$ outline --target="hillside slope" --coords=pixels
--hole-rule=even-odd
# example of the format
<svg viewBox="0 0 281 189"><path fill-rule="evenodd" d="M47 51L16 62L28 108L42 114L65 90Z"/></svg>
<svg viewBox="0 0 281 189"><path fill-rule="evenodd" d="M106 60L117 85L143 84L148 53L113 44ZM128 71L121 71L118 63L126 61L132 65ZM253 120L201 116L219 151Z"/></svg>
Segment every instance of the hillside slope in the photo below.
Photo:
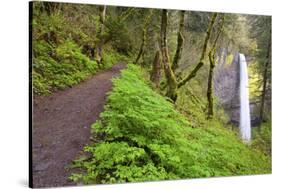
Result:
<svg viewBox="0 0 281 189"><path fill-rule="evenodd" d="M85 155L75 161L73 167L80 169L71 175L71 179L76 182L91 183L112 183L157 180L220 176L252 174L262 174L271 172L271 164L269 159L261 153L252 149L240 141L238 137L231 131L226 128L217 120L208 122L208 125L200 124L189 120L175 109L173 104L169 102L151 88L149 82L145 80L145 73L137 66L133 65L129 65L127 69L122 71L121 77L113 80L114 87L113 90L109 95L107 104L104 111L100 116L100 120L92 125L92 137L100 140L84 148Z"/></svg>
<svg viewBox="0 0 281 189"><path fill-rule="evenodd" d="M87 79L91 76L102 70L107 69L112 67L112 65L127 58L116 51L109 44L104 47L103 63L99 65L94 56L95 52L95 47L100 39L96 35L99 26L98 21L98 16L95 11L95 7L91 9L86 9L81 6L76 7L70 4L63 4L63 11L57 10L50 14L46 11L41 11L42 8L48 6L39 2L33 3L32 28L32 81L34 95L48 95L55 91L65 89L73 86ZM84 11L84 14L73 16L75 13Z"/></svg>

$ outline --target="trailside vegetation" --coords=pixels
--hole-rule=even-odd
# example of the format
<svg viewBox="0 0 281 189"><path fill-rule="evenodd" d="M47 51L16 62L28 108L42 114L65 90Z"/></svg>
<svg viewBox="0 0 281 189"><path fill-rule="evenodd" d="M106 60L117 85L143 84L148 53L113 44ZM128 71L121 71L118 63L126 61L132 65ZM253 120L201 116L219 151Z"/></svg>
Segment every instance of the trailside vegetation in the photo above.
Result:
<svg viewBox="0 0 281 189"><path fill-rule="evenodd" d="M194 126L189 122L187 118L174 109L173 104L169 102L162 96L158 94L149 87L149 83L143 71L137 66L133 65L129 65L127 69L123 71L121 77L113 80L114 87L108 98L108 102L105 107L105 111L100 115L100 120L92 125L92 133L93 137L101 137L100 141L87 146L83 149L87 154L76 160L73 166L80 169L81 173L73 173L70 178L76 182L81 182L86 184L99 183L116 183L157 180L203 177L269 173L271 171L270 160L265 155L258 151L252 149L246 145L231 131L221 125L219 121L208 122L208 125L200 125Z"/></svg>
<svg viewBox="0 0 281 189"><path fill-rule="evenodd" d="M83 81L101 70L109 68L114 64L121 61L128 60L127 54L118 53L119 49L118 44L112 35L112 28L105 28L106 20L106 6L90 6L86 8L82 5L66 4L62 4L47 2L33 2L32 33L32 68L33 90L35 95L47 95L56 90L61 90L70 87ZM122 26L117 25L115 30ZM108 22L112 22L110 17ZM108 42L111 38L111 43Z"/></svg>

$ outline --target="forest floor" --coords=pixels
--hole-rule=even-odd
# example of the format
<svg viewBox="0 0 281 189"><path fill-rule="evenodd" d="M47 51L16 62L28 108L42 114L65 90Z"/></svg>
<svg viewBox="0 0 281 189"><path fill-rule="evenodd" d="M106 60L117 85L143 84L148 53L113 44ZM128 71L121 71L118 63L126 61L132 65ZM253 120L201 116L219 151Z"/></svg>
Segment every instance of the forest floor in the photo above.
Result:
<svg viewBox="0 0 281 189"><path fill-rule="evenodd" d="M98 118L106 102L106 93L110 91L112 87L111 79L119 75L121 69L125 68L126 64L122 63L118 63L108 70L99 73L82 83L66 90L56 92L50 96L44 97L35 97L33 101L33 120L32 137L33 143L32 147L33 161L33 187L63 186L74 185L68 178L69 177L69 173L67 169L71 162L76 157L86 144L90 142L90 127Z"/></svg>

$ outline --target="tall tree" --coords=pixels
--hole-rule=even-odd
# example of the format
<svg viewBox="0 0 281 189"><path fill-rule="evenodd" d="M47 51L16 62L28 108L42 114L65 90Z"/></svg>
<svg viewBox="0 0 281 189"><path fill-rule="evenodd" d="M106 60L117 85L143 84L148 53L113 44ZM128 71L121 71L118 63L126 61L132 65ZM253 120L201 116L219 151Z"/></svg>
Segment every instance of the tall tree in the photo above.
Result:
<svg viewBox="0 0 281 189"><path fill-rule="evenodd" d="M223 29L224 21L224 15L222 15L222 16L219 28L214 42L208 55L209 59L210 66L209 69L208 82L207 93L208 107L208 111L207 118L210 119L212 118L214 113L213 108L213 71L215 67L215 58L216 48L217 42Z"/></svg>
<svg viewBox="0 0 281 189"><path fill-rule="evenodd" d="M212 17L207 30L205 39L201 55L200 59L198 63L195 67L191 72L189 75L188 75L178 83L178 88L182 87L184 85L190 80L195 77L197 73L204 64L204 60L207 48L208 42L210 38L212 30L214 26L215 21L217 17L218 13L213 13Z"/></svg>
<svg viewBox="0 0 281 189"><path fill-rule="evenodd" d="M214 25L215 21L217 17L218 13L213 13L212 18L209 24L202 51L201 56L199 62L189 75L179 82L177 80L173 70L172 69L170 64L170 60L167 45L167 22L168 14L166 9L162 10L161 31L161 48L162 60L165 74L167 82L167 91L166 96L170 98L175 102L177 98L177 89L183 86L187 82L191 79L196 76L197 71L205 64L203 63L207 49L207 47Z"/></svg>
<svg viewBox="0 0 281 189"><path fill-rule="evenodd" d="M261 99L260 116L260 120L263 121L264 117L264 108L266 93L267 89L268 75L268 70L270 66L271 56L271 28L270 31L270 39L268 45L267 51L266 62L264 67L263 78L263 86Z"/></svg>
<svg viewBox="0 0 281 189"><path fill-rule="evenodd" d="M255 57L256 63L252 66L255 66L257 73L262 77L256 84L258 86L255 92L255 96L260 103L260 107L258 114L261 122L264 121L267 116L271 114L270 108L271 104L271 98L266 98L271 96L271 48L272 44L271 39L271 16L261 16L263 17L252 16L248 15L247 18L247 24L250 28L249 29L249 34L251 38L256 44L255 48L253 52L253 56Z"/></svg>
<svg viewBox="0 0 281 189"><path fill-rule="evenodd" d="M137 64L141 56L143 56L144 52L144 48L146 44L147 38L147 31L149 24L149 22L151 18L153 13L153 9L150 9L149 12L148 16L145 18L143 27L142 32L142 42L140 47L139 52L136 59L134 63Z"/></svg>
<svg viewBox="0 0 281 189"><path fill-rule="evenodd" d="M155 83L156 87L159 87L159 85L161 74L161 62L162 62L161 58L161 54L160 50L157 50L155 55L152 67L151 75L150 76L150 80Z"/></svg>
<svg viewBox="0 0 281 189"><path fill-rule="evenodd" d="M100 26L99 30L98 35L100 39L100 40L97 45L96 50L96 58L95 58L98 64L99 67L103 62L103 50L104 38L103 40L104 27L106 12L106 5L102 6L99 6L99 18Z"/></svg>
<svg viewBox="0 0 281 189"><path fill-rule="evenodd" d="M170 59L167 46L167 27L168 13L166 9L163 9L162 11L161 26L161 34L160 38L161 44L161 52L163 65L166 78L167 82L167 91L166 96L173 100L174 101L176 101L177 97L177 81L173 71L172 71L170 63Z"/></svg>
<svg viewBox="0 0 281 189"><path fill-rule="evenodd" d="M184 37L183 38L184 26L184 19L185 11L180 11L179 29L178 31L177 42L177 49L173 60L172 69L174 71L178 68L178 64L180 59L181 59L183 47Z"/></svg>

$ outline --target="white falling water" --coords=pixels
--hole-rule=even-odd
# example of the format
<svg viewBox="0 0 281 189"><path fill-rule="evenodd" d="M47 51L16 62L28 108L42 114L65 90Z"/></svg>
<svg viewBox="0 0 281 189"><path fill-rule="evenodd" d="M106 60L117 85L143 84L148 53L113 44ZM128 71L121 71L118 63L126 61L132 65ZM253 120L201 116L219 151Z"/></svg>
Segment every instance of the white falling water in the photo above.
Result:
<svg viewBox="0 0 281 189"><path fill-rule="evenodd" d="M239 54L240 72L240 134L243 141L248 142L251 140L251 127L250 114L249 97L248 78L247 64L246 61L244 54Z"/></svg>

